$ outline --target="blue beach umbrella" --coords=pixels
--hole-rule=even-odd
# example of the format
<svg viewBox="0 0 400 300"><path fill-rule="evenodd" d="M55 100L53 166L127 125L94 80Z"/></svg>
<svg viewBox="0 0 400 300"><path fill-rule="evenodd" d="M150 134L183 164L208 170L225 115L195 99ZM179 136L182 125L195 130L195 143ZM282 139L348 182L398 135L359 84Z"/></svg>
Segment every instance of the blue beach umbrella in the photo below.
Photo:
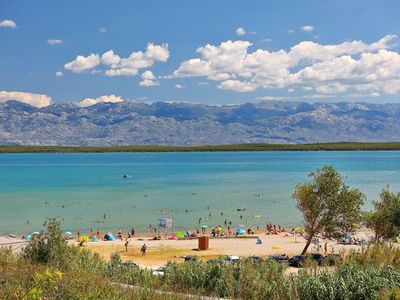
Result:
<svg viewBox="0 0 400 300"><path fill-rule="evenodd" d="M65 235L72 235L72 232L68 231L67 232L66 230Z"/></svg>
<svg viewBox="0 0 400 300"><path fill-rule="evenodd" d="M27 235L25 238L25 240L30 241L31 239L31 235Z"/></svg>
<svg viewBox="0 0 400 300"><path fill-rule="evenodd" d="M33 235L39 235L40 233L36 231L31 234Z"/></svg>

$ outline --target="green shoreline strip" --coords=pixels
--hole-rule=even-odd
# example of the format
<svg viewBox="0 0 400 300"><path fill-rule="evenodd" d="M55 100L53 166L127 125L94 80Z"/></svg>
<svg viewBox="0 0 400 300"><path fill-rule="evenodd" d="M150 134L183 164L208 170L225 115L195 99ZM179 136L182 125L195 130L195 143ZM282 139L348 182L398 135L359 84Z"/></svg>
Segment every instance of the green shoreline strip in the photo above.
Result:
<svg viewBox="0 0 400 300"><path fill-rule="evenodd" d="M306 144L246 144L224 145L183 146L182 147L172 146L125 146L93 147L65 146L30 146L8 145L0 146L0 153L98 153L121 152L213 152L246 151L367 151L390 150L400 150L400 142L380 143L363 143L347 142L345 143L328 143Z"/></svg>

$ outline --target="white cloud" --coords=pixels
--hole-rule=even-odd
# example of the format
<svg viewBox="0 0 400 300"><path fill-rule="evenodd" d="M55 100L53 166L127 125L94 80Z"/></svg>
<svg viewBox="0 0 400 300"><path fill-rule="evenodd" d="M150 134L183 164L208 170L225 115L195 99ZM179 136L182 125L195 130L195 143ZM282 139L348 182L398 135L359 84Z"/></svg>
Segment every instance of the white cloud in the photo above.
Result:
<svg viewBox="0 0 400 300"><path fill-rule="evenodd" d="M160 83L152 80L145 79L145 80L140 81L139 84L140 86L145 87L149 87L158 86L159 84Z"/></svg>
<svg viewBox="0 0 400 300"><path fill-rule="evenodd" d="M221 83L218 87L218 88L232 90L240 92L249 92L254 91L257 87L252 84L248 82L244 82L237 80L226 80L222 82Z"/></svg>
<svg viewBox="0 0 400 300"><path fill-rule="evenodd" d="M63 44L63 41L59 39L49 39L48 41L47 39L47 43L52 46L54 46L58 45Z"/></svg>
<svg viewBox="0 0 400 300"><path fill-rule="evenodd" d="M7 28L16 29L17 27L16 23L14 21L10 20L4 20L0 22L0 27Z"/></svg>
<svg viewBox="0 0 400 300"><path fill-rule="evenodd" d="M51 97L47 96L48 95L30 93L22 92L14 92L0 91L0 102L5 102L10 100L14 100L28 104L39 108L48 106L51 102Z"/></svg>
<svg viewBox="0 0 400 300"><path fill-rule="evenodd" d="M141 76L142 79L147 80L154 80L155 78L154 74L150 71L148 70L144 72L143 72Z"/></svg>
<svg viewBox="0 0 400 300"><path fill-rule="evenodd" d="M299 88L319 94L340 94L350 90L394 94L400 92L400 53L390 49L396 35L388 35L377 41L370 44L359 41L348 41L338 44L325 45L310 41L303 41L286 50L282 49L274 51L259 49L249 52L250 42L241 40L233 41L229 40L218 45L206 45L197 49L200 57L192 58L182 62L177 70L173 72L172 78L193 77L205 77L210 80L219 81L218 88L244 92L250 92L260 88L269 89L273 88L278 89L284 88L291 89Z"/></svg>
<svg viewBox="0 0 400 300"><path fill-rule="evenodd" d="M54 74L58 77L61 77L65 74L63 72L59 71L58 71Z"/></svg>
<svg viewBox="0 0 400 300"><path fill-rule="evenodd" d="M96 67L102 65L108 67L105 69L99 69L95 70L94 74L99 73L103 73L108 76L133 76L137 75L140 69L151 67L155 62L166 62L169 57L168 44L156 45L152 43L148 43L145 52L141 51L133 52L126 58L122 58L116 54L115 54L113 50L109 50L101 55L93 53L86 57L80 55L76 57L76 59L64 65L65 69L69 70L76 73L79 73L94 69Z"/></svg>
<svg viewBox="0 0 400 300"><path fill-rule="evenodd" d="M100 33L106 33L107 31L107 29L103 27L102 27L99 29Z"/></svg>
<svg viewBox="0 0 400 300"><path fill-rule="evenodd" d="M147 70L148 71L143 72L141 76L142 80L142 81L139 82L139 85L143 87L147 87L158 86L159 84L160 83L155 80L156 79L154 75L151 71Z"/></svg>
<svg viewBox="0 0 400 300"><path fill-rule="evenodd" d="M202 57L201 59L197 58L192 59L182 62L179 68L174 73L174 77L182 77L205 76L209 79L218 81L222 80L226 80L230 78L230 73L244 74L243 71L243 61L247 54L247 50L252 44L247 41L233 41L229 40L222 43L218 46L211 45L209 44L196 50Z"/></svg>
<svg viewBox="0 0 400 300"><path fill-rule="evenodd" d="M306 26L302 26L301 29L304 33L305 32L309 33L314 31L314 26L308 25L304 25Z"/></svg>
<svg viewBox="0 0 400 300"><path fill-rule="evenodd" d="M236 29L236 34L239 36L245 35L246 33L245 29L242 27L240 27Z"/></svg>
<svg viewBox="0 0 400 300"><path fill-rule="evenodd" d="M156 45L152 43L148 43L147 46L145 54L145 58L150 60L153 61L158 61L165 62L167 61L169 57L168 44Z"/></svg>
<svg viewBox="0 0 400 300"><path fill-rule="evenodd" d="M184 85L180 84L175 84L175 86L174 87L178 89L183 89L184 87Z"/></svg>
<svg viewBox="0 0 400 300"><path fill-rule="evenodd" d="M79 55L74 60L70 62L65 64L64 67L67 70L69 70L75 73L79 73L84 72L90 70L94 68L100 64L100 58L98 54L93 53L88 56L87 57Z"/></svg>
<svg viewBox="0 0 400 300"><path fill-rule="evenodd" d="M201 86L208 86L209 84L209 82L205 82L204 81L196 83Z"/></svg>
<svg viewBox="0 0 400 300"><path fill-rule="evenodd" d="M106 95L96 98L86 98L76 104L81 107L86 107L94 105L100 103L117 103L125 101L124 99L119 96L113 95Z"/></svg>
<svg viewBox="0 0 400 300"><path fill-rule="evenodd" d="M119 56L115 54L114 54L113 50L110 50L102 54L101 59L101 63L107 65L117 65L121 60Z"/></svg>

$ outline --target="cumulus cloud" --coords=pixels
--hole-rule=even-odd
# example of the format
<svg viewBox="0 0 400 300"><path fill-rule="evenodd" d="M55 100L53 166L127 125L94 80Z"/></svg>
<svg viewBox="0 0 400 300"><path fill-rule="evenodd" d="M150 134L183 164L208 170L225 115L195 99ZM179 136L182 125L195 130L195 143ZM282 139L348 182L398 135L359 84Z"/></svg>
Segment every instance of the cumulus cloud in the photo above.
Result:
<svg viewBox="0 0 400 300"><path fill-rule="evenodd" d="M159 82L157 82L155 77L154 75L151 71L147 70L148 71L143 72L141 76L142 80L142 81L139 82L139 85L143 87L147 87L158 86L159 84Z"/></svg>
<svg viewBox="0 0 400 300"><path fill-rule="evenodd" d="M304 25L306 26L302 26L301 29L304 33L305 32L309 33L313 31L314 31L314 26L308 25Z"/></svg>
<svg viewBox="0 0 400 300"><path fill-rule="evenodd" d="M65 74L63 72L59 71L58 71L54 74L58 77L61 77Z"/></svg>
<svg viewBox="0 0 400 300"><path fill-rule="evenodd" d="M260 88L271 89L285 88L292 89L298 87L304 90L320 94L338 94L346 92L350 89L372 93L384 92L388 94L395 94L400 91L400 53L390 49L393 42L397 37L393 35L388 35L377 41L370 44L361 41L348 41L338 44L323 45L312 41L303 41L286 50L282 49L274 51L259 49L248 51L252 44L247 41L240 40L234 41L229 40L217 45L206 45L197 49L198 57L183 61L171 77L175 78L190 77L205 77L210 80L219 81L219 89L227 89L242 92L250 92Z"/></svg>
<svg viewBox="0 0 400 300"><path fill-rule="evenodd" d="M15 29L17 28L17 26L15 22L11 20L4 20L0 22L0 27L4 28L8 28Z"/></svg>
<svg viewBox="0 0 400 300"><path fill-rule="evenodd" d="M145 51L132 52L128 57L122 59L119 55L115 54L113 50L109 50L101 55L93 53L86 57L80 55L76 57L76 59L64 65L65 69L69 70L76 73L86 72L86 71L91 70L101 65L107 69L103 69L97 70L93 73L100 73L104 72L105 75L110 76L133 76L137 75L140 69L151 67L155 62L166 62L169 57L168 44L156 45L152 43L148 43Z"/></svg>
<svg viewBox="0 0 400 300"><path fill-rule="evenodd" d="M236 34L239 36L245 35L246 33L245 29L242 27L240 27L236 29Z"/></svg>
<svg viewBox="0 0 400 300"><path fill-rule="evenodd" d="M117 103L125 101L124 99L119 96L113 95L114 94L110 95L106 95L96 98L86 98L76 104L79 106L82 107L87 107L100 103Z"/></svg>
<svg viewBox="0 0 400 300"><path fill-rule="evenodd" d="M101 62L106 65L116 65L120 62L121 58L118 55L114 54L113 50L110 50L102 54L101 58Z"/></svg>
<svg viewBox="0 0 400 300"><path fill-rule="evenodd" d="M88 56L83 56L79 55L72 61L65 64L64 67L67 70L71 71L75 73L79 73L87 71L92 69L96 67L100 64L100 58L98 54L93 53Z"/></svg>
<svg viewBox="0 0 400 300"><path fill-rule="evenodd" d="M175 86L174 87L178 89L183 89L184 87L184 85L180 84L175 84Z"/></svg>
<svg viewBox="0 0 400 300"><path fill-rule="evenodd" d="M107 31L107 29L103 27L102 27L99 29L100 33L106 33Z"/></svg>
<svg viewBox="0 0 400 300"><path fill-rule="evenodd" d="M49 39L48 41L47 39L47 43L52 46L54 46L58 45L63 44L63 41L59 39Z"/></svg>
<svg viewBox="0 0 400 300"><path fill-rule="evenodd" d="M0 102L6 102L10 100L14 100L28 104L39 108L48 106L51 102L51 97L47 96L48 95L30 93L24 92L18 92L14 91L10 92L6 91L0 91Z"/></svg>
<svg viewBox="0 0 400 300"><path fill-rule="evenodd" d="M237 80L226 80L222 82L221 83L218 87L222 89L234 90L240 92L249 92L254 91L257 87L251 83L249 82L245 82Z"/></svg>

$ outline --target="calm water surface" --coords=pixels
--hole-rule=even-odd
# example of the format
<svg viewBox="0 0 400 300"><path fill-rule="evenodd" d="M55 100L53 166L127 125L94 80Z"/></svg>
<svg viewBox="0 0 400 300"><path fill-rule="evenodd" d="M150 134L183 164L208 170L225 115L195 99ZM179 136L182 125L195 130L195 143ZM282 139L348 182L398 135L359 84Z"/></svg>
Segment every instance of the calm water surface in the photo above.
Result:
<svg viewBox="0 0 400 300"><path fill-rule="evenodd" d="M222 224L225 219L236 225L263 225L268 222L290 226L300 224L301 217L291 197L296 184L306 181L308 172L326 164L331 164L340 171L348 184L359 188L368 196L366 208L371 208L371 201L376 200L382 188L388 183L393 191L400 191L400 152L391 151L372 152L247 152L205 153L117 153L95 154L0 154L0 234L30 232L40 229L46 215L60 217L66 230L127 229L133 226L143 230L150 224L157 224L158 217L170 215L166 211L172 211L176 228L197 227L200 216L204 220L201 224L215 225ZM123 179L124 174L132 175L132 179ZM237 208L246 208L246 212L237 212Z"/></svg>

